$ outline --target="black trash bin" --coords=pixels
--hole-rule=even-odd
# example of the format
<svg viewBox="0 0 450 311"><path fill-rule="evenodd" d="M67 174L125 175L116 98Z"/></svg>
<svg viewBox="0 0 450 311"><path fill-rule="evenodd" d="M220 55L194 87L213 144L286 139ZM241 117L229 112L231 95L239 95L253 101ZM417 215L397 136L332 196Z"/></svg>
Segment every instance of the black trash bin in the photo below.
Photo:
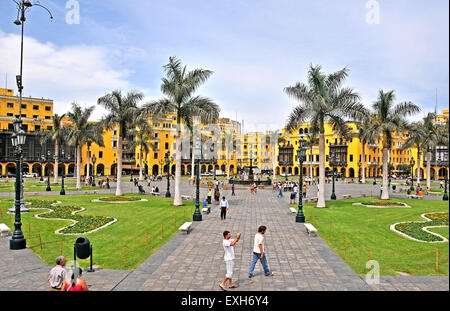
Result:
<svg viewBox="0 0 450 311"><path fill-rule="evenodd" d="M392 188L395 192L396 189L396 185L393 185Z"/></svg>
<svg viewBox="0 0 450 311"><path fill-rule="evenodd" d="M90 243L87 237L78 237L75 243L76 257L80 258L81 259L85 259L89 257L91 252L90 245Z"/></svg>

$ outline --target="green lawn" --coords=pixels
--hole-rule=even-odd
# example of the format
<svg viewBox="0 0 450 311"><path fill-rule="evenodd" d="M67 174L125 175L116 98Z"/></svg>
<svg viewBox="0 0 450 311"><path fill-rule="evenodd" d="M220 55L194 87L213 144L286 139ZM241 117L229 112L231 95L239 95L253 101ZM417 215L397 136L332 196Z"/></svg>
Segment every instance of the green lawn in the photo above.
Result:
<svg viewBox="0 0 450 311"><path fill-rule="evenodd" d="M46 191L47 186L46 182L42 183L36 182L24 182L24 192L35 192ZM10 181L9 183L0 183L0 192L15 192L15 183ZM76 191L76 183L65 183L65 190ZM61 184L53 184L51 181L50 186L52 191L57 191L61 190ZM94 187L83 185L82 186L81 190L98 190L100 187Z"/></svg>
<svg viewBox="0 0 450 311"><path fill-rule="evenodd" d="M62 254L71 260L73 256L73 245L77 237L87 236L93 246L93 258L94 264L107 269L134 269L141 264L178 232L178 228L186 221L191 221L195 207L193 202L184 202L184 206L174 207L171 199L157 197L141 196L133 193L129 196L144 198L149 202L136 202L120 204L108 203L92 203L91 200L112 195L93 195L41 197L33 197L33 200L58 200L62 202L61 206L84 207L86 210L78 215L111 217L117 219L117 222L97 232L87 234L65 235L55 235L55 230L60 229L73 223L68 220L56 220L38 219L33 216L42 212L34 210L30 213L22 214L22 230L27 240L27 247L31 248L43 261L50 265L54 264L55 258L61 254L61 244L62 246ZM12 206L12 199L0 200L0 223L5 223L14 231L14 215L11 216L5 212ZM89 266L89 259L78 261L84 267Z"/></svg>
<svg viewBox="0 0 450 311"><path fill-rule="evenodd" d="M392 224L400 222L415 221L421 222L425 220L419 216L424 213L435 212L449 212L448 202L442 201L413 200L403 199L392 199L392 201L406 203L413 208L371 208L363 206L355 206L351 203L374 200L374 198L361 198L357 199L327 202L327 208L323 209L312 208L316 204L305 204L304 211L306 222L311 222L317 227L318 233L342 259L346 261L354 271L360 275L366 275L365 265L370 255L370 259L379 261L381 275L397 275L396 272L405 272L412 275L449 275L449 243L426 243L414 241L404 237L394 232L389 229ZM449 238L449 226L441 228L434 228L430 230ZM436 249L438 249L438 272L436 272Z"/></svg>

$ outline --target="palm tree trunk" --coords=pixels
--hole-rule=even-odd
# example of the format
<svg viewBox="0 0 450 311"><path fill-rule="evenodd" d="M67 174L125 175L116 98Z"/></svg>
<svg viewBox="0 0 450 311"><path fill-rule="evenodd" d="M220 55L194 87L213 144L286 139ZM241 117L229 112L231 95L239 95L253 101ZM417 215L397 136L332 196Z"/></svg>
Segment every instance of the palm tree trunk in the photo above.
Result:
<svg viewBox="0 0 450 311"><path fill-rule="evenodd" d="M420 177L421 179L420 172L420 165L421 167L420 158L420 149L418 149L417 156L417 185L420 185Z"/></svg>
<svg viewBox="0 0 450 311"><path fill-rule="evenodd" d="M312 153L313 153L313 149L311 146L310 153L310 181L312 184L313 176L313 159L314 157Z"/></svg>
<svg viewBox="0 0 450 311"><path fill-rule="evenodd" d="M118 141L118 150L117 169L117 175L116 192L116 196L121 196L122 194L121 184L122 170L122 157L123 149L122 147L123 143L123 139L120 135Z"/></svg>
<svg viewBox="0 0 450 311"><path fill-rule="evenodd" d="M192 147L192 157L191 155L192 159L191 172L191 176L192 180L194 180L194 176L196 175L194 175L195 169L194 171L195 162L194 151L194 147Z"/></svg>
<svg viewBox="0 0 450 311"><path fill-rule="evenodd" d="M389 160L389 147L384 147L382 151L383 162L382 175L382 192L381 199L384 200L388 200L389 198L388 180L388 176L389 166L388 168Z"/></svg>
<svg viewBox="0 0 450 311"><path fill-rule="evenodd" d="M78 143L77 142L76 152L77 172L77 183L76 187L77 189L81 189L81 176L80 172L81 168L81 145Z"/></svg>
<svg viewBox="0 0 450 311"><path fill-rule="evenodd" d="M143 177L142 168L143 170L142 165L142 152L140 152L140 165L139 180L142 181L143 179Z"/></svg>
<svg viewBox="0 0 450 311"><path fill-rule="evenodd" d="M362 164L362 183L365 184L366 182L365 165L365 142L363 142L362 149L362 162L361 160Z"/></svg>
<svg viewBox="0 0 450 311"><path fill-rule="evenodd" d="M182 204L181 194L180 190L181 180L181 156L182 158L181 149L181 133L177 131L176 144L176 158L175 179L175 187L174 200L173 205L176 206L181 206ZM168 171L170 171L170 168L168 168Z"/></svg>
<svg viewBox="0 0 450 311"><path fill-rule="evenodd" d="M427 152L427 188L431 189L431 158L431 152Z"/></svg>
<svg viewBox="0 0 450 311"><path fill-rule="evenodd" d="M318 202L316 207L319 208L324 208L326 207L325 200L325 134L320 132L319 137L319 187ZM302 185L299 186L302 187Z"/></svg>
<svg viewBox="0 0 450 311"><path fill-rule="evenodd" d="M90 149L88 145L87 154L87 165L86 178L86 182L88 181L90 174L89 175L90 169L90 152L89 148Z"/></svg>
<svg viewBox="0 0 450 311"><path fill-rule="evenodd" d="M58 184L58 159L57 157L59 153L59 148L58 141L55 141L55 162L54 179L54 184Z"/></svg>

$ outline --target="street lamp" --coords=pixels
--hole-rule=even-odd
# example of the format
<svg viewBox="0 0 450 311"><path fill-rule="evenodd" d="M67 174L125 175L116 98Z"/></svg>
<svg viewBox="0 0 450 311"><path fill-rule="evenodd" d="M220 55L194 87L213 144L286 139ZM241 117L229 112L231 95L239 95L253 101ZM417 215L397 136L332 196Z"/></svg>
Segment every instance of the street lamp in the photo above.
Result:
<svg viewBox="0 0 450 311"><path fill-rule="evenodd" d="M335 168L336 156L336 152L333 150L332 152L331 146L330 144L330 158L332 166L332 187L331 200L336 200L335 187Z"/></svg>
<svg viewBox="0 0 450 311"><path fill-rule="evenodd" d="M361 170L361 166L362 164L360 160L358 163L359 172L358 170L358 182L360 183L362 182L361 177L361 172L362 174Z"/></svg>
<svg viewBox="0 0 450 311"><path fill-rule="evenodd" d="M46 167L48 172L47 177L48 175L48 179L46 191L51 191L50 182L50 171L49 167L51 162L51 153L49 149L47 152L47 156L43 155L42 154L41 158L43 162L47 162L47 166Z"/></svg>
<svg viewBox="0 0 450 311"><path fill-rule="evenodd" d="M194 132L194 154L196 165L195 169L196 177L195 179L196 183L196 192L195 211L193 215L193 221L202 221L202 215L199 208L200 204L200 192L199 188L200 184L200 161L202 156L201 149L201 136L197 134L196 135L197 130L195 131Z"/></svg>
<svg viewBox="0 0 450 311"><path fill-rule="evenodd" d="M167 167L167 189L165 197L167 198L171 197L170 188L170 173L169 175L170 169L170 160L171 162L170 156L170 152L168 151L165 155L165 159L164 157Z"/></svg>
<svg viewBox="0 0 450 311"><path fill-rule="evenodd" d="M213 179L216 180L216 166L217 160L215 156L214 155L212 160L213 164L213 177L214 175Z"/></svg>
<svg viewBox="0 0 450 311"><path fill-rule="evenodd" d="M67 159L65 156L65 152L64 147L61 152L61 162L64 164L68 162L70 162L70 155L67 155ZM64 183L65 175L65 167L63 167L62 181L60 195L65 195Z"/></svg>
<svg viewBox="0 0 450 311"><path fill-rule="evenodd" d="M95 178L96 170L95 164L97 160L96 155L95 157L95 153L92 158L93 167L92 174L92 181L93 179L92 186L94 187L96 186L95 182Z"/></svg>
<svg viewBox="0 0 450 311"><path fill-rule="evenodd" d="M10 250L18 250L26 248L26 240L21 229L22 224L21 221L21 197L23 193L22 182L22 172L21 165L22 151L22 147L25 143L26 137L25 132L21 128L22 122L19 113L19 116L14 122L15 133L12 135L11 140L13 147L15 147L16 163L16 170L15 193L15 224L14 222L15 229L13 233L12 237L10 241Z"/></svg>
<svg viewBox="0 0 450 311"><path fill-rule="evenodd" d="M449 199L448 200L447 188L448 176L448 172L447 167L443 168L445 169L444 184L445 182L444 194L443 199L444 201L448 201Z"/></svg>
<svg viewBox="0 0 450 311"><path fill-rule="evenodd" d="M415 164L415 162L414 158L411 157L410 161L411 173L411 183L410 190L413 191L414 191L413 180L413 168Z"/></svg>
<svg viewBox="0 0 450 311"><path fill-rule="evenodd" d="M302 203L303 199L303 162L305 161L306 157L306 148L304 148L304 144L305 142L303 138L303 136L300 141L299 140L300 145L297 151L300 168L299 187L299 197L298 208L298 212L296 216L296 222L300 223L304 223L305 221L305 216L304 216Z"/></svg>

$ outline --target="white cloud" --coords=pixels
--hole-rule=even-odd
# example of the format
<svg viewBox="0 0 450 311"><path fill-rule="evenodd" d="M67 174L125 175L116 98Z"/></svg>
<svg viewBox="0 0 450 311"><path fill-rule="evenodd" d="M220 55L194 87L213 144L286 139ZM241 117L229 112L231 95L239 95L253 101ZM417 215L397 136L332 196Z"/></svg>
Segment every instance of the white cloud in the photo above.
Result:
<svg viewBox="0 0 450 311"><path fill-rule="evenodd" d="M69 111L71 103L75 101L84 106L95 105L98 98L115 89L121 89L125 91L131 88L128 79L132 71L124 69L117 69L112 66L111 61L115 54L100 46L90 46L84 45L60 47L48 42L44 43L30 37L24 37L24 61L23 70L24 96L28 96L49 98L54 100L54 111L59 114ZM1 71L8 74L8 87L16 89L15 75L19 74L20 66L20 36L15 34L7 34L0 31L0 49L1 53L0 64ZM104 111L101 107L97 107L93 114L92 119L98 119L103 115Z"/></svg>

